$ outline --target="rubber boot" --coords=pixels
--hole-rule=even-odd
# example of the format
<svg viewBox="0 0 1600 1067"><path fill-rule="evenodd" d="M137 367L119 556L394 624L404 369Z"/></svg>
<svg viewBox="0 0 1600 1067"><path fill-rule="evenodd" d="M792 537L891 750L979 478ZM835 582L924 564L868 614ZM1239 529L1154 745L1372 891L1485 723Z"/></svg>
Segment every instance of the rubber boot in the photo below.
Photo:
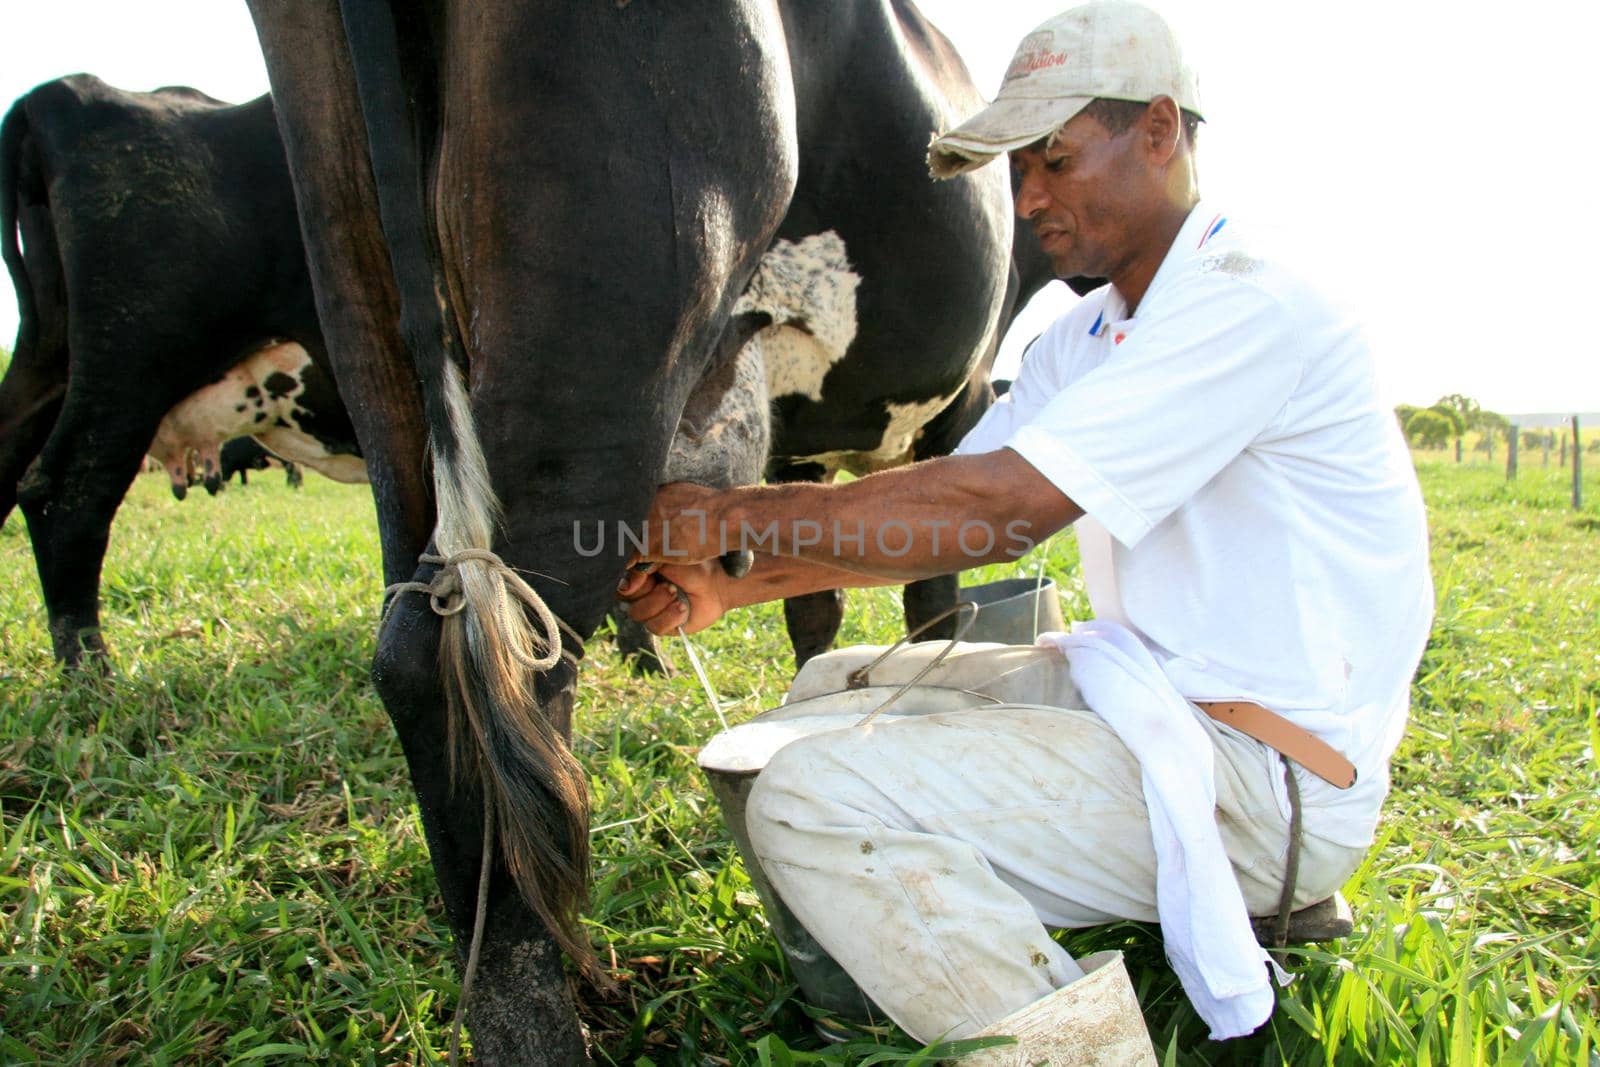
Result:
<svg viewBox="0 0 1600 1067"><path fill-rule="evenodd" d="M1120 952L1112 951L1093 954L1077 961L1085 976L1028 1005L971 1037L1006 1035L1017 1037L1017 1043L970 1053L950 1062L963 1067L1158 1067L1156 1056Z"/></svg>

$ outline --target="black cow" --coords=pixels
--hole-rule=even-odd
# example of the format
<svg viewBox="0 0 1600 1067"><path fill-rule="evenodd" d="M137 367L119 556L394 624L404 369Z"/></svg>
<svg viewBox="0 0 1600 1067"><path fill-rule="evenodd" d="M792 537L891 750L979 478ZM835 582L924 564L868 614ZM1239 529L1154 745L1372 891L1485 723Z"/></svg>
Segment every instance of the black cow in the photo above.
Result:
<svg viewBox="0 0 1600 1067"><path fill-rule="evenodd" d="M236 473L242 486L248 485L248 471L269 469L273 461L280 463L286 472L287 485L291 488L299 488L303 482L303 475L298 464L275 455L251 437L237 437L223 443L220 454L221 479L224 486Z"/></svg>
<svg viewBox="0 0 1600 1067"><path fill-rule="evenodd" d="M842 452L867 465L918 455L919 437L951 439L986 399L970 382L973 367L991 349L1006 295L1012 226L1003 174L992 170L934 185L923 161L930 133L980 104L951 46L904 0L705 0L696 4L344 0L253 2L296 187L323 328L372 473L388 580L398 584L381 629L373 676L407 754L437 875L458 944L475 943L476 985L469 1006L478 1056L486 1062L571 1064L584 1057L557 946L585 965L592 956L574 921L586 889L587 800L583 777L565 745L581 643L608 611L626 554L581 552L574 528L642 520L686 414L718 406L740 359L759 351L781 416L777 452L829 464ZM857 439L842 444L808 414L844 386L860 399ZM480 864L490 872L478 907Z"/></svg>
<svg viewBox="0 0 1600 1067"><path fill-rule="evenodd" d="M237 475L240 485L248 486L249 472L269 469L275 457L251 437L237 437L224 442L220 450L220 476L223 488Z"/></svg>
<svg viewBox="0 0 1600 1067"><path fill-rule="evenodd" d="M220 487L219 446L240 433L256 434L277 453L348 481L365 479L353 431L328 370L306 268L291 186L269 97L232 107L186 87L128 94L85 74L43 84L17 101L0 125L0 248L16 288L21 322L12 364L0 388L0 523L19 501L28 521L56 656L69 664L106 651L99 630L98 586L110 523L147 451L158 453L180 495L189 485L191 454L199 454L207 487Z"/></svg>

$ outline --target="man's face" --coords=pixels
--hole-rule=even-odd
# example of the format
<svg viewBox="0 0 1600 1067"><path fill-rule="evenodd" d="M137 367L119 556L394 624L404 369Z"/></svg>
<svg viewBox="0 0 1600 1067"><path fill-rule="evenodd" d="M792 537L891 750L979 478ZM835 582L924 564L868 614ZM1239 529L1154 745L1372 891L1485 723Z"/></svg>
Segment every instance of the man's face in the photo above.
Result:
<svg viewBox="0 0 1600 1067"><path fill-rule="evenodd" d="M1009 153L1017 215L1031 223L1058 277L1115 278L1134 253L1134 237L1148 194L1150 176L1137 149L1142 124L1136 123L1122 134L1112 135L1094 118L1081 113L1072 119L1047 149L1044 141Z"/></svg>

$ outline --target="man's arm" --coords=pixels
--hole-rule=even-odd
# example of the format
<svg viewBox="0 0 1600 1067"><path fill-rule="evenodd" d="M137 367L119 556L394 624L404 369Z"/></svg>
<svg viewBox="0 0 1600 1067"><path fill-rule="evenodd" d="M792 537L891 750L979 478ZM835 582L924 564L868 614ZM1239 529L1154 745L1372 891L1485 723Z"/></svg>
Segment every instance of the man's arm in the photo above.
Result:
<svg viewBox="0 0 1600 1067"><path fill-rule="evenodd" d="M1016 452L1004 448L984 454L942 457L836 485L788 484L719 491L679 482L662 488L651 509L645 560L688 565L742 548L850 572L858 578L833 585L858 584L861 577L883 579L884 584L947 574L986 563L1017 560L1038 542L1081 516L1084 512ZM806 582L802 572L772 571L773 582Z"/></svg>

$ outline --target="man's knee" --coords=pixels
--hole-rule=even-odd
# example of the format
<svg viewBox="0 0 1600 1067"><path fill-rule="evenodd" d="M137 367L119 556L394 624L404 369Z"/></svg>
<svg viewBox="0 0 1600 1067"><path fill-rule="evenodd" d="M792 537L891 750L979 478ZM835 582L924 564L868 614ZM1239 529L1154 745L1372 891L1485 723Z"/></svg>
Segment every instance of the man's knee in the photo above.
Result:
<svg viewBox="0 0 1600 1067"><path fill-rule="evenodd" d="M794 741L780 749L756 778L745 809L747 829L758 853L769 855L776 851L788 851L783 845L822 828L834 829L872 824L881 821L862 804L861 780L853 769L862 739L842 730Z"/></svg>

